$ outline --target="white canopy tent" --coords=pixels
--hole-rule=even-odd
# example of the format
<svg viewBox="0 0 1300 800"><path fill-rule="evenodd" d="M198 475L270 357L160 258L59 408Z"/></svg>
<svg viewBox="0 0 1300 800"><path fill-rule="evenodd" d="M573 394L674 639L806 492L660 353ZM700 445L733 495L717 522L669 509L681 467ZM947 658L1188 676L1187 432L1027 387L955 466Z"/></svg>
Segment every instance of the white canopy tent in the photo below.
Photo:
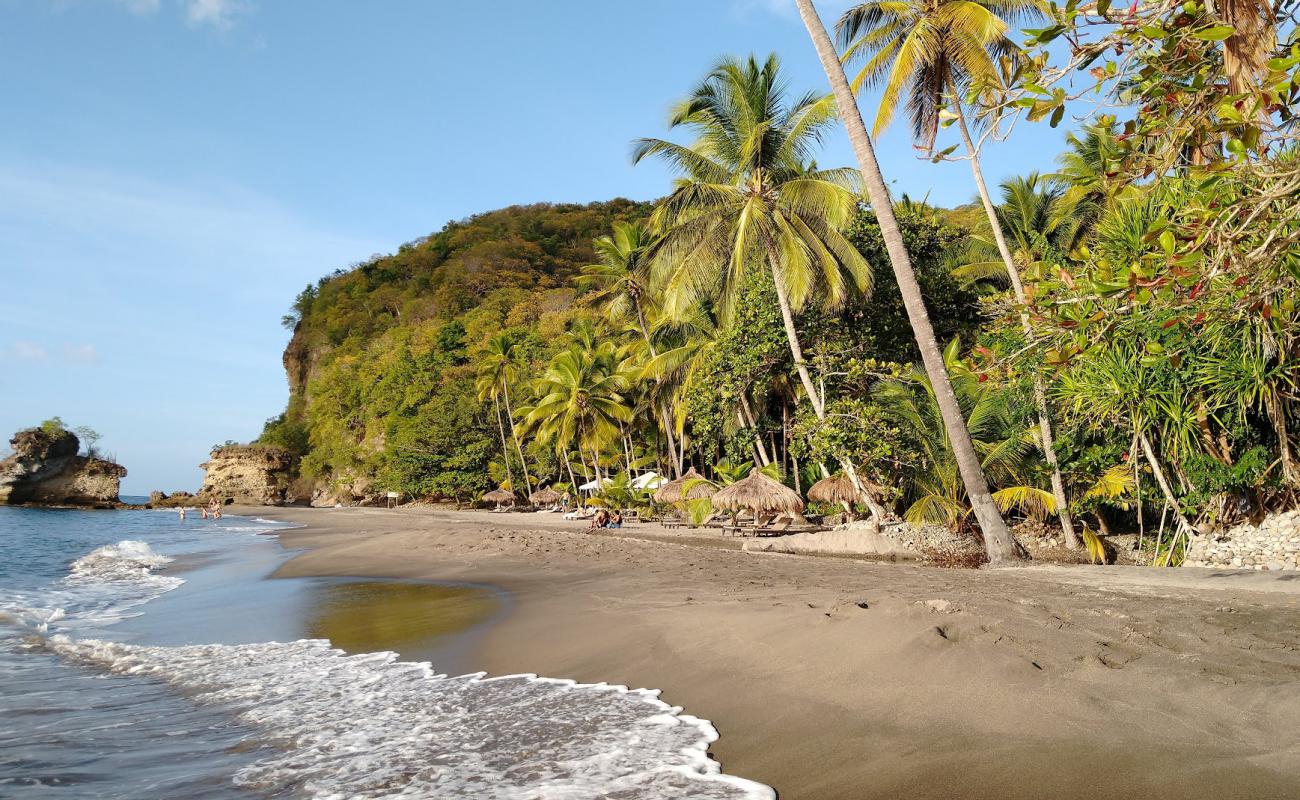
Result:
<svg viewBox="0 0 1300 800"><path fill-rule="evenodd" d="M641 490L651 490L659 488L668 481L653 470L642 474L631 481L631 486L636 489Z"/></svg>

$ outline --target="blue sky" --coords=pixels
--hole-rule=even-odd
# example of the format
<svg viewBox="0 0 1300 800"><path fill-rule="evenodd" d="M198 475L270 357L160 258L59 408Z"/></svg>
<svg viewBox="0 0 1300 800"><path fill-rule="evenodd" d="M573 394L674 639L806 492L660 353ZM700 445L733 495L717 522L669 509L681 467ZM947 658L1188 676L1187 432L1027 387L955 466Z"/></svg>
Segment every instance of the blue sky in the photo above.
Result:
<svg viewBox="0 0 1300 800"><path fill-rule="evenodd" d="M443 2L432 0L0 0L0 252L0 435L56 415L103 432L103 446L129 468L124 493L198 488L201 462L217 441L252 439L288 397L279 357L288 336L278 322L297 291L321 275L431 232L450 220L515 203L657 197L665 192L668 178L657 165L630 166L630 140L663 133L666 110L721 54L780 53L794 89L823 89L826 82L790 0L739 0ZM917 160L902 124L879 141L881 161L896 190L951 206L974 196L967 165ZM991 180L1050 166L1064 134L1042 127L1022 127L1012 142L991 147L985 162ZM853 163L846 141L837 133L819 160L824 166ZM829 23L846 5L837 0L818 4Z"/></svg>

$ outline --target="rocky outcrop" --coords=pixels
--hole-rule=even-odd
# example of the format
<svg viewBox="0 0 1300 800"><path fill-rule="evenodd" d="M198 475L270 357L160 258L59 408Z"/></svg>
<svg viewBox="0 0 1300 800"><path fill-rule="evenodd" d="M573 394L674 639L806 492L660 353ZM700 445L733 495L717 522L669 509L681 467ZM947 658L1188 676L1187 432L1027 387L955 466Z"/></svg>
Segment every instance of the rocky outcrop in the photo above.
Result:
<svg viewBox="0 0 1300 800"><path fill-rule="evenodd" d="M80 443L76 435L68 430L37 428L18 432L10 441L14 455L0 462L0 504L61 505L112 507L119 505L120 480L128 473L125 468L111 461L78 455Z"/></svg>
<svg viewBox="0 0 1300 800"><path fill-rule="evenodd" d="M221 504L262 505L283 505L291 499L287 495L292 482L295 460L292 454L278 447L254 445L232 445L214 449L208 462L200 465L206 472L204 484L194 499L201 503L216 501Z"/></svg>
<svg viewBox="0 0 1300 800"><path fill-rule="evenodd" d="M1249 569L1275 571L1300 569L1300 509L1267 516L1257 524L1248 522L1232 527L1220 534L1208 534L1194 538L1182 566Z"/></svg>
<svg viewBox="0 0 1300 800"><path fill-rule="evenodd" d="M161 508L194 507L200 504L199 499L192 493L181 491L169 494L159 491L150 492L148 505L153 508Z"/></svg>

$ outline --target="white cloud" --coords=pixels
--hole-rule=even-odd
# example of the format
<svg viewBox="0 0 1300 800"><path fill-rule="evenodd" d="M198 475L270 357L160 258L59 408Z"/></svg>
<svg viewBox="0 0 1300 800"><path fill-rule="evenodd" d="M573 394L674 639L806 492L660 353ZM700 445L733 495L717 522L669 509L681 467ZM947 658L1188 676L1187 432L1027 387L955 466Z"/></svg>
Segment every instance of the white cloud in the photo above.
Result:
<svg viewBox="0 0 1300 800"><path fill-rule="evenodd" d="M34 361L41 360L45 360L48 356L48 352L45 347L39 344L27 341L16 341L12 348L13 355L20 360Z"/></svg>
<svg viewBox="0 0 1300 800"><path fill-rule="evenodd" d="M99 356L96 347L92 344L83 344L77 345L69 344L65 344L63 348L63 353L64 359L70 363L78 365L95 365L99 363Z"/></svg>
<svg viewBox="0 0 1300 800"><path fill-rule="evenodd" d="M236 17L251 10L250 4L244 0L186 0L185 9L187 20L193 26L209 25L219 30L225 30L232 26Z"/></svg>
<svg viewBox="0 0 1300 800"><path fill-rule="evenodd" d="M130 13L143 16L155 13L159 10L161 4L161 0L117 0Z"/></svg>

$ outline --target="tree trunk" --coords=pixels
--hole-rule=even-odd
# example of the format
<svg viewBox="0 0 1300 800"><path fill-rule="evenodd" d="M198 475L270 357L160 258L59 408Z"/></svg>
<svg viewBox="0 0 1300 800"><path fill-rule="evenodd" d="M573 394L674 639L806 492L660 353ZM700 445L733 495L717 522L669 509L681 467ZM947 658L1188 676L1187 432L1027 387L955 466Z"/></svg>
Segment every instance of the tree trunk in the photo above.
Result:
<svg viewBox="0 0 1300 800"><path fill-rule="evenodd" d="M1139 432L1138 439L1144 456L1152 470L1157 483L1170 507L1172 508L1179 533L1191 534L1192 526L1187 521L1162 469L1157 461L1153 450L1145 434Z"/></svg>
<svg viewBox="0 0 1300 800"><path fill-rule="evenodd" d="M578 494L577 488L579 484L577 482L572 470L572 466L567 451L563 455L565 465L570 479L571 487L571 494L576 498Z"/></svg>
<svg viewBox="0 0 1300 800"><path fill-rule="evenodd" d="M677 446L671 424L671 419L666 413L661 415L664 422L664 431L668 444L670 459L674 473L673 478L681 477L681 464L674 454ZM648 327L639 296L633 296L633 303L636 310L639 326L652 358L657 357L657 351L648 332Z"/></svg>
<svg viewBox="0 0 1300 800"><path fill-rule="evenodd" d="M1032 337L1032 330L1026 308L1027 300L1021 278L1008 245L985 181L976 148L969 131L962 102L954 102L960 132L968 154L975 183L1018 304L1021 326L1028 342ZM1077 549L1080 545L1073 523L1057 457L1054 448L1054 440L1046 396L1041 376L1034 373L1034 397L1039 419L1040 447L1051 470L1051 485L1058 509L1058 518L1068 549Z"/></svg>
<svg viewBox="0 0 1300 800"><path fill-rule="evenodd" d="M875 211L884 241L924 366L931 382L972 508L983 533L989 561L994 564L1024 558L1023 552L1010 533L992 497L977 453L974 448L962 413L952 388L893 209L891 200L874 152L873 146L834 47L810 0L796 0L796 4L833 89L841 117L844 122L864 179L871 205Z"/></svg>
<svg viewBox="0 0 1300 800"><path fill-rule="evenodd" d="M682 477L682 466L677 443L672 432L672 420L666 408L660 408L660 415L662 419L671 473L674 479Z"/></svg>
<svg viewBox="0 0 1300 800"><path fill-rule="evenodd" d="M515 424L509 396L508 384L503 377L502 385L507 413L511 421L511 433L515 443L521 462L521 468L524 474L525 486L530 498L532 493L532 485L528 473L527 465Z"/></svg>
<svg viewBox="0 0 1300 800"><path fill-rule="evenodd" d="M514 482L511 467L509 464L509 453L501 410L500 399L493 393L494 406L497 418L502 448L503 446L503 457L508 480L510 484L512 492L517 492L517 487Z"/></svg>
<svg viewBox="0 0 1300 800"><path fill-rule="evenodd" d="M758 430L756 421L746 396L743 391L740 395L741 408L744 414L738 413L741 418L742 425L746 425L753 431L754 445L763 466L769 466L772 462L765 448Z"/></svg>
<svg viewBox="0 0 1300 800"><path fill-rule="evenodd" d="M823 419L825 414L823 400L813 383L802 352L789 301L779 270L779 254L768 233L764 232L770 267L776 290L779 305L790 348L800 380L809 396L810 401L818 418Z"/></svg>

